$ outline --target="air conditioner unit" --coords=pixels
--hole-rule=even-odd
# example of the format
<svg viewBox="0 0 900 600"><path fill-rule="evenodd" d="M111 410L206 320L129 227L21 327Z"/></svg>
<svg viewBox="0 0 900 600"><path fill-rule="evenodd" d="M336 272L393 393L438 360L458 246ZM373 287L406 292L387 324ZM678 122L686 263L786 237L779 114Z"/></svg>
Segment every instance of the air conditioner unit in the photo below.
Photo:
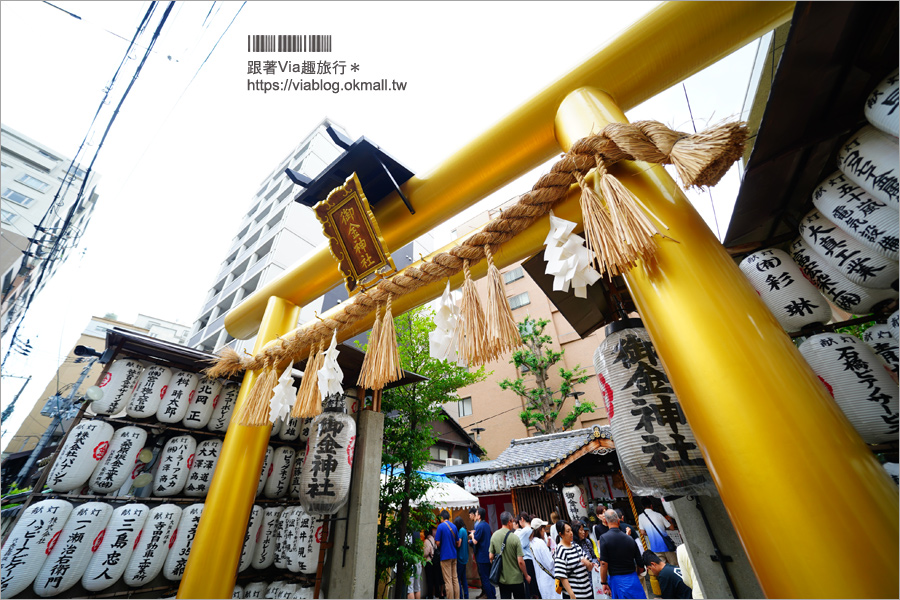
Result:
<svg viewBox="0 0 900 600"><path fill-rule="evenodd" d="M448 466L454 466L463 464L463 460L456 458L449 458L445 459L445 465Z"/></svg>

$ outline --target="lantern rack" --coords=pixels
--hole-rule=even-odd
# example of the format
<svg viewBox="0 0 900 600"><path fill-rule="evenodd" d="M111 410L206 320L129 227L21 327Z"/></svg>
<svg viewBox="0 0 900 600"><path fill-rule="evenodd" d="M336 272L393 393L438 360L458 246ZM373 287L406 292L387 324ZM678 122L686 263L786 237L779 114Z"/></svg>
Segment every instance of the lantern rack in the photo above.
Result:
<svg viewBox="0 0 900 600"><path fill-rule="evenodd" d="M886 320L891 313L897 308L897 301L895 300L878 311L868 315L826 325L814 324L807 327L798 332L792 333L790 335L792 339L809 337L816 334L828 332L834 332L836 329L873 322Z"/></svg>

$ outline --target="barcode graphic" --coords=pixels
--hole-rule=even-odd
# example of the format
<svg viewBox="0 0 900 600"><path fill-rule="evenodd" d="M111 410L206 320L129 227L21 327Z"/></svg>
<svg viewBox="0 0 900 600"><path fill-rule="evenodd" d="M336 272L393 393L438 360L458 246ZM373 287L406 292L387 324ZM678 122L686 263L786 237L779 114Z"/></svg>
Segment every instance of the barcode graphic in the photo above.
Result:
<svg viewBox="0 0 900 600"><path fill-rule="evenodd" d="M332 52L332 35L248 35L248 52Z"/></svg>

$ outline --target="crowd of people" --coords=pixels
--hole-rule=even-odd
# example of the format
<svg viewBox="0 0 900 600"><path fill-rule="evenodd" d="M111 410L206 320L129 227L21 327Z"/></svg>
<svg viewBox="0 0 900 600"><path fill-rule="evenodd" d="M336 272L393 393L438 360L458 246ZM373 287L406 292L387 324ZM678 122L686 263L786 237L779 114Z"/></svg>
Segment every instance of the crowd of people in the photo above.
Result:
<svg viewBox="0 0 900 600"><path fill-rule="evenodd" d="M549 522L524 512L516 515L504 511L499 518L500 528L493 532L484 508L470 509L469 514L474 525L469 532L461 516L451 521L449 511L440 512L440 523L423 533L425 563L413 572L407 598L470 598L466 570L471 559L476 565L481 587L479 598L499 598L583 599L604 598L639 599L648 598L647 572L658 580L661 598L698 598L689 564L679 568L678 558L668 534L675 526L667 517L653 510L650 499L644 499L637 526L625 522L623 511L599 505L588 519L568 522L551 513ZM492 584L491 572L494 561L500 561L500 572ZM650 549L645 551L641 537L645 539ZM686 552L680 552L684 562L688 561ZM424 587L419 583L424 574Z"/></svg>

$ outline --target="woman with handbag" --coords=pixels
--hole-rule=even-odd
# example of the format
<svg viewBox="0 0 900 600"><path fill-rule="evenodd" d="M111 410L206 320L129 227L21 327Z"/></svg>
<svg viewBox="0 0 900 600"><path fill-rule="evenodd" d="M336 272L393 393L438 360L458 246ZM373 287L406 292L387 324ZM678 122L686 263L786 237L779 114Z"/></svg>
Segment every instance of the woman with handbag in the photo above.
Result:
<svg viewBox="0 0 900 600"><path fill-rule="evenodd" d="M562 597L560 593L555 590L556 584L554 572L554 562L553 557L546 542L546 534L545 529L548 524L539 518L534 518L531 523L532 532L531 539L531 546L536 575L535 580L537 585L531 588L539 592L536 597L548 600L554 600Z"/></svg>
<svg viewBox="0 0 900 600"><path fill-rule="evenodd" d="M593 599L592 583L590 573L594 566L592 562L586 557L580 546L574 542L574 533L572 528L564 519L556 522L556 529L559 535L559 542L554 555L554 575L560 582L562 598L585 599Z"/></svg>
<svg viewBox="0 0 900 600"><path fill-rule="evenodd" d="M643 509L638 518L638 527L646 537L651 551L660 556L664 557L667 564L678 566L675 550L677 546L666 533L666 529L673 528L663 515L652 509L652 501L648 496L641 500Z"/></svg>

